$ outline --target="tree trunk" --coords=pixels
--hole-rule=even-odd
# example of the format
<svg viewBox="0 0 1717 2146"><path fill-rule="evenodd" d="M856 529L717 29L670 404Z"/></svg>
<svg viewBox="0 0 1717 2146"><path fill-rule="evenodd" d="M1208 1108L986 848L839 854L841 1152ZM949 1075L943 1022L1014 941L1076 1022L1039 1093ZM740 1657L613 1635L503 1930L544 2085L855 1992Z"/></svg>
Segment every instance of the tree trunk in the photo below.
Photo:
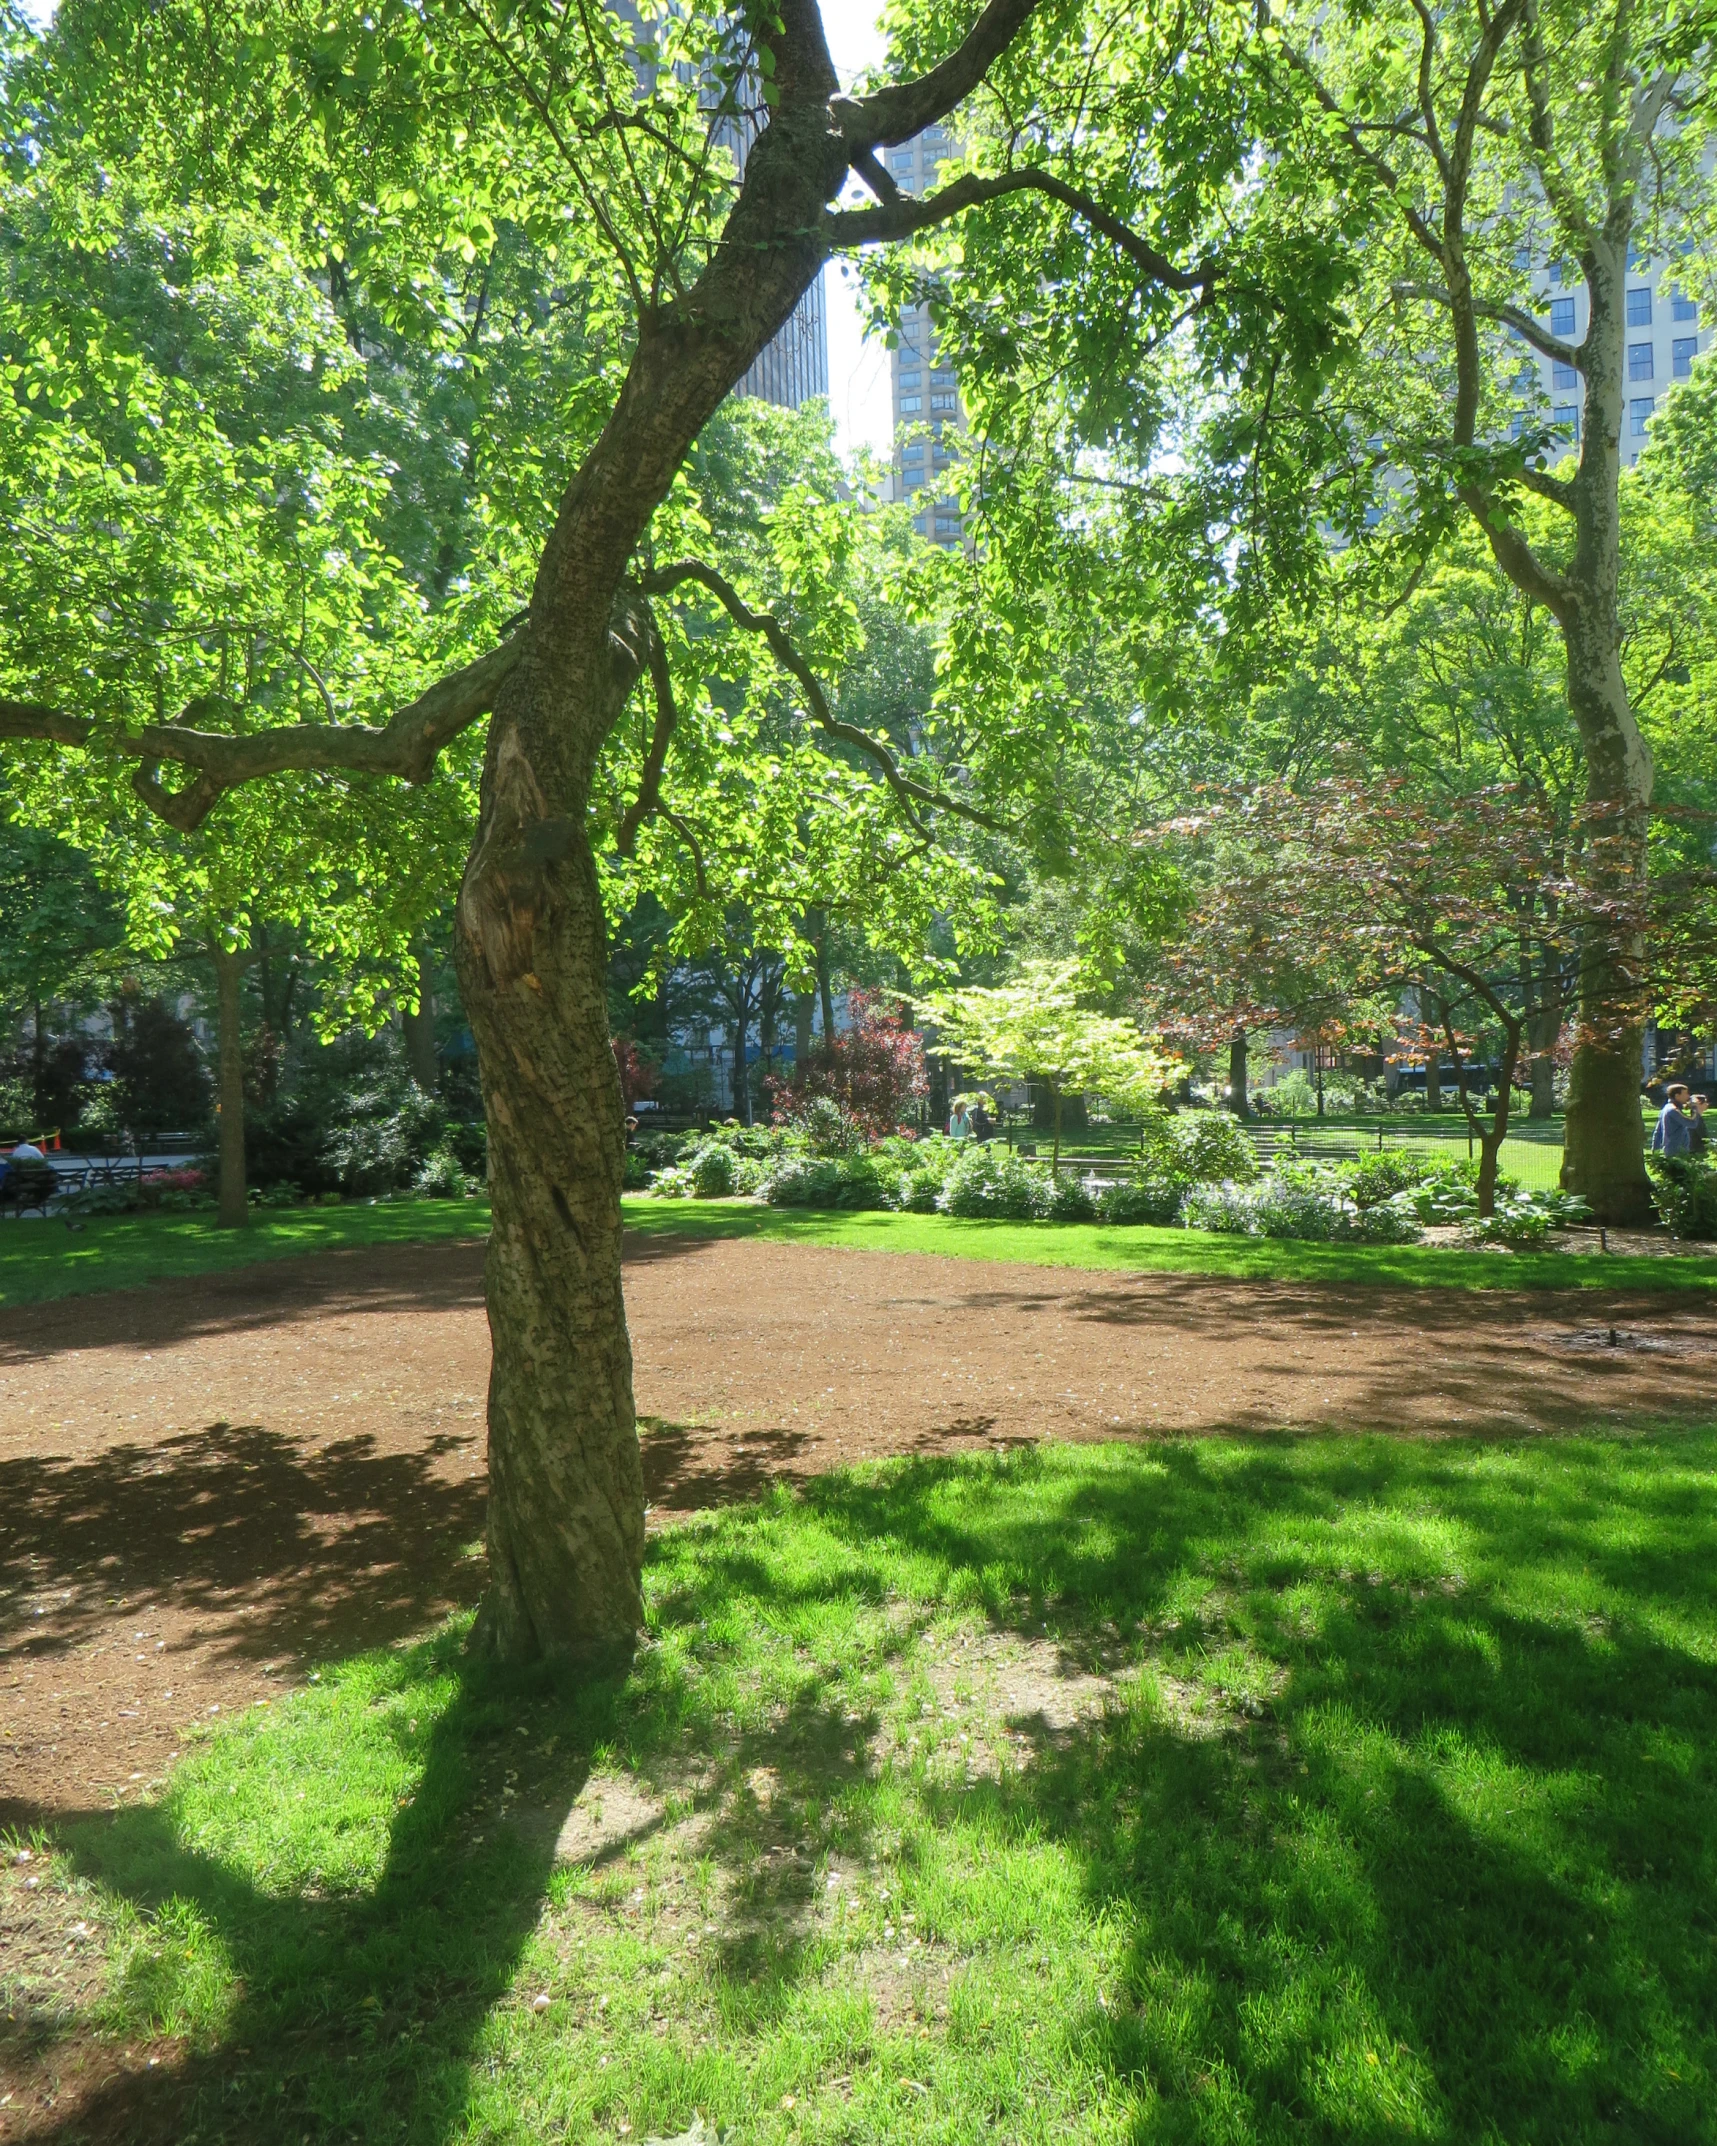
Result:
<svg viewBox="0 0 1717 2146"><path fill-rule="evenodd" d="M1479 1132L1480 1164L1477 1188L1478 1213L1482 1219L1494 1214L1500 1148L1505 1138L1510 1120L1513 1081L1520 1049L1521 1027L1517 1025L1511 1030L1505 1028L1505 1042L1501 1066L1498 1098L1488 1129L1479 1125L1476 1114L1466 1102L1464 1085L1462 1095L1469 1123Z"/></svg>
<svg viewBox="0 0 1717 2146"><path fill-rule="evenodd" d="M1248 1047L1245 1030L1236 1030L1230 1042L1229 1059L1230 1110L1243 1121L1252 1117L1248 1081Z"/></svg>
<svg viewBox="0 0 1717 2146"><path fill-rule="evenodd" d="M489 1588L474 1641L506 1659L583 1653L624 1642L642 1619L643 1491L620 1272L624 1113L607 1018L604 927L595 868L585 829L585 769L565 733L564 676L540 659L523 666L492 718L477 837L461 886L455 949L462 993L476 1041L486 1109L492 1225L485 1278L493 1350L489 1394Z"/></svg>
<svg viewBox="0 0 1717 2146"><path fill-rule="evenodd" d="M435 1034L435 1010L430 963L426 950L420 948L416 956L418 975L418 1010L402 1015L402 1025L408 1068L417 1085L427 1093L434 1094L437 1081L437 1058Z"/></svg>
<svg viewBox="0 0 1717 2146"><path fill-rule="evenodd" d="M241 990L244 956L225 950L216 939L210 943L217 981L218 1038L218 1143L219 1171L217 1222L221 1228L247 1227L250 1218L246 1177L244 1083Z"/></svg>
<svg viewBox="0 0 1717 2146"><path fill-rule="evenodd" d="M1051 1080L1049 1084L1052 1107L1052 1177L1058 1173L1059 1155L1062 1132L1062 1093L1058 1082Z"/></svg>
<svg viewBox="0 0 1717 2146"><path fill-rule="evenodd" d="M812 1049L814 998L809 994L801 993L796 995L794 1009L796 1066L802 1066Z"/></svg>
<svg viewBox="0 0 1717 2146"><path fill-rule="evenodd" d="M644 632L624 586L638 545L693 441L822 267L819 218L844 181L849 154L829 124L828 101L839 86L814 16L793 16L774 46L776 103L750 154L725 239L691 293L647 315L610 419L563 494L533 585L524 654L498 694L490 720L478 828L460 892L455 959L477 1050L486 1107L492 1227L485 1277L493 1351L489 1396L489 1588L473 1641L503 1658L604 1652L628 1644L642 1618L643 1490L620 1270L624 1123L606 1005L605 930L586 816L596 759L633 691Z"/></svg>

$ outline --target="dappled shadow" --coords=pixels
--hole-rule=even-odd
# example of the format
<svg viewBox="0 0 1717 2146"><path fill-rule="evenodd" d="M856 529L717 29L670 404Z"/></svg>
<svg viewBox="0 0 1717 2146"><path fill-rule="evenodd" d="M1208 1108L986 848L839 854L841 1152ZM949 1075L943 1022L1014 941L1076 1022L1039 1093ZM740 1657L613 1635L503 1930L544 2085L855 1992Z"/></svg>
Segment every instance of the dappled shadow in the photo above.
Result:
<svg viewBox="0 0 1717 2146"><path fill-rule="evenodd" d="M100 1347L150 1351L201 1338L252 1332L335 1317L482 1310L484 1243L462 1239L438 1243L389 1245L306 1253L95 1296L75 1296L0 1311L0 1363L23 1363L66 1352Z"/></svg>
<svg viewBox="0 0 1717 2146"><path fill-rule="evenodd" d="M782 1555L774 1512L732 1516L705 1535L654 1538L654 1631L688 1650L658 1675L645 1656L628 1682L554 1675L510 1681L463 1668L374 1891L354 1900L261 1894L181 1838L168 1808L70 1829L79 1866L150 1904L192 1900L227 1942L245 1993L219 2044L143 2095L128 2086L43 2137L153 2146L174 2137L448 2140L470 2132L469 2074L484 2013L509 1998L567 1814L602 1750L660 1799L673 1787L724 1901L715 1970L744 1989L747 2022L772 2021L828 1960L817 1944L816 1853L863 1858L873 1847L847 1789L890 1759L881 1712L835 1690L836 1668L795 1654L791 1698L758 1726L734 1728L728 1679L750 1619L783 1634L823 1603L886 1609L885 1656L904 1660L949 1601L982 1606L997 1643L1055 1657L1065 1678L1143 1676L1139 1697L1096 1714L1025 1705L1012 1725L1030 1759L999 1774L921 1779L922 1828L897 1816L900 1884L943 1829L960 1825L994 1857L1048 1841L1065 1851L1091 1920L1119 1934L1120 1977L1090 2014L1055 2013L1048 1972L1034 2003L1065 2059L1104 2078L1119 2136L1144 2141L1307 2137L1358 2145L1388 2136L1652 2141L1702 2138L1714 1949L1704 1863L1716 1806L1702 1758L1717 1735L1717 1513L1708 1476L1712 1445L1663 1439L1624 1476L1614 1447L1562 1446L1524 1471L1475 1469L1472 1444L1161 1445L1091 1460L1036 1448L1001 1459L928 1459L809 1485L801 1508L840 1548L826 1558ZM495 1831L497 1781L515 1742L553 1753L518 1771L519 1824ZM1214 1695L1209 1718L1184 1720L1171 1695L1178 1677ZM1567 1599L1570 1573L1606 1591L1601 1613ZM648 1814L616 1833L612 1853L656 1832ZM916 1600L895 1596L906 1571L939 1575Z"/></svg>
<svg viewBox="0 0 1717 2146"><path fill-rule="evenodd" d="M315 1450L263 1427L219 1424L149 1444L114 1446L85 1458L29 1457L0 1460L0 1657L52 1657L76 1646L107 1621L114 1595L123 1590L132 1619L164 1604L198 1617L197 1644L220 1658L258 1660L285 1653L331 1656L413 1634L470 1592L477 1571L460 1552L482 1533L486 1485L479 1476L450 1480L433 1463L471 1440L444 1434L426 1438L416 1450L380 1450L372 1437L351 1437Z"/></svg>

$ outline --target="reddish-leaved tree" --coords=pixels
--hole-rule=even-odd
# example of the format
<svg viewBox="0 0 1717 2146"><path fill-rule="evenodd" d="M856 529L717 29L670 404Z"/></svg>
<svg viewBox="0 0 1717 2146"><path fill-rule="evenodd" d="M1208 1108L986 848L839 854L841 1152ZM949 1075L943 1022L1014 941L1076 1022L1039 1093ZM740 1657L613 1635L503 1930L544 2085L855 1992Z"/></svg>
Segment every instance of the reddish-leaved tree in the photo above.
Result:
<svg viewBox="0 0 1717 2146"><path fill-rule="evenodd" d="M825 1037L797 1064L788 1080L770 1082L777 1123L791 1123L812 1100L832 1099L857 1130L876 1139L905 1126L929 1091L923 1039L909 1024L902 1005L856 987L848 992L849 1028Z"/></svg>

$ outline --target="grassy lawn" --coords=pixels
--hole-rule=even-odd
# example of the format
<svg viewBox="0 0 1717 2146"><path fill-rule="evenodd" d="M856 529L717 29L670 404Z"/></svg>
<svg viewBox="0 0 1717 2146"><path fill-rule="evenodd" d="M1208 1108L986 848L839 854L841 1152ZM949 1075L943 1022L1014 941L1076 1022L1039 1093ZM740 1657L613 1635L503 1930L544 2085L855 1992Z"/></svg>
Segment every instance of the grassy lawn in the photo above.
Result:
<svg viewBox="0 0 1717 2146"><path fill-rule="evenodd" d="M434 1241L486 1234L490 1220L486 1202L412 1200L386 1203L257 1210L245 1231L221 1231L208 1211L94 1218L72 1233L60 1223L13 1218L0 1223L0 1306L12 1306L91 1292L129 1288L313 1252L382 1244Z"/></svg>
<svg viewBox="0 0 1717 2146"><path fill-rule="evenodd" d="M1348 1246L1247 1239L1186 1230L1038 1222L964 1221L937 1215L771 1209L740 1201L661 1201L631 1198L625 1202L627 1226L644 1236L742 1237L1104 1270L1172 1272L1241 1278L1475 1288L1541 1287L1640 1290L1711 1290L1717 1286L1717 1256L1652 1259L1553 1252L1507 1255L1436 1246Z"/></svg>
<svg viewBox="0 0 1717 2146"><path fill-rule="evenodd" d="M210 2141L640 2141L704 2118L747 2146L985 2142L1624 2142L1717 2140L1717 1492L1717 1434L1514 1446L1320 1439L1035 1449L998 1459L890 1464L663 1534L650 1545L648 1643L626 1676L508 1678L468 1667L452 1630L413 1650L355 1659L206 1736L152 1803L69 1824L32 1899L108 1945L108 1982L93 2015L129 2048L163 2033L187 2103L158 2135ZM34 2032L75 2031L43 2003Z"/></svg>
<svg viewBox="0 0 1717 2146"><path fill-rule="evenodd" d="M1717 1256L1651 1260L1550 1253L1508 1256L1437 1247L1350 1247L1239 1239L1181 1230L959 1220L941 1216L766 1209L743 1202L671 1202L629 1197L623 1202L627 1227L645 1237L745 1237L1104 1270L1172 1272L1241 1278L1492 1288L1543 1287L1674 1291L1717 1287ZM0 1307L172 1280L315 1251L482 1236L490 1224L486 1202L417 1200L258 1212L246 1232L220 1232L208 1213L101 1218L73 1235L57 1224L0 1223Z"/></svg>

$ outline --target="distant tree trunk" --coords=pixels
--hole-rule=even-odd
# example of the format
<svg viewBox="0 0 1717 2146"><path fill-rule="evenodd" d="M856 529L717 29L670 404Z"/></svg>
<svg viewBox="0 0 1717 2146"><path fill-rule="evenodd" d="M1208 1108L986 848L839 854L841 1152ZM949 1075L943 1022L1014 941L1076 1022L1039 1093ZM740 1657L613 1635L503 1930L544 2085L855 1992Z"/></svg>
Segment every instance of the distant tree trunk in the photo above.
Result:
<svg viewBox="0 0 1717 2146"><path fill-rule="evenodd" d="M827 936L827 918L820 918L821 928L816 944L817 956L817 978L825 1049L833 1042L835 1026Z"/></svg>
<svg viewBox="0 0 1717 2146"><path fill-rule="evenodd" d="M746 1062L749 1015L743 986L736 995L735 1038L733 1049L733 1112L743 1124L749 1126L753 1122Z"/></svg>
<svg viewBox="0 0 1717 2146"><path fill-rule="evenodd" d="M437 1079L437 1057L435 1035L435 1008L430 964L426 950L420 948L417 953L418 987L418 1006L416 1012L403 1014L402 1023L408 1068L419 1087L433 1095Z"/></svg>
<svg viewBox="0 0 1717 2146"><path fill-rule="evenodd" d="M1052 1108L1052 1176L1058 1173L1059 1155L1062 1133L1062 1095L1059 1083L1051 1079L1048 1084L1050 1092Z"/></svg>
<svg viewBox="0 0 1717 2146"><path fill-rule="evenodd" d="M33 1000L32 1081L32 1096L33 1106L38 1116L44 1112L45 1066L46 1059L43 1006L39 997Z"/></svg>
<svg viewBox="0 0 1717 2146"><path fill-rule="evenodd" d="M1230 1109L1238 1117L1246 1121L1252 1117L1248 1080L1248 1045L1245 1030L1237 1029L1231 1038L1229 1056Z"/></svg>
<svg viewBox="0 0 1717 2146"><path fill-rule="evenodd" d="M1439 1046L1430 1042L1426 1048L1426 1067L1425 1107L1427 1111L1440 1113L1442 1106L1442 1054ZM1424 989L1420 995L1420 1017L1423 1026L1428 1029L1434 1026L1439 1018L1439 1007L1436 995Z"/></svg>
<svg viewBox="0 0 1717 2146"><path fill-rule="evenodd" d="M1470 1126L1478 1135L1480 1146L1480 1164L1477 1191L1478 1212L1482 1219L1494 1214L1500 1149L1509 1125L1512 1088L1520 1051L1523 1023L1505 1024L1505 1043L1499 1073L1498 1098L1488 1127L1482 1125L1468 1101L1464 1081L1461 1090L1462 1103Z"/></svg>
<svg viewBox="0 0 1717 2146"><path fill-rule="evenodd" d="M217 1222L221 1228L240 1228L249 1225L245 1151L245 1115L241 988L245 956L228 951L214 938L210 945L217 980L218 1037L218 1068L219 1176Z"/></svg>
<svg viewBox="0 0 1717 2146"><path fill-rule="evenodd" d="M795 1051L797 1064L802 1065L811 1052L815 1003L811 994L801 993L795 997Z"/></svg>

